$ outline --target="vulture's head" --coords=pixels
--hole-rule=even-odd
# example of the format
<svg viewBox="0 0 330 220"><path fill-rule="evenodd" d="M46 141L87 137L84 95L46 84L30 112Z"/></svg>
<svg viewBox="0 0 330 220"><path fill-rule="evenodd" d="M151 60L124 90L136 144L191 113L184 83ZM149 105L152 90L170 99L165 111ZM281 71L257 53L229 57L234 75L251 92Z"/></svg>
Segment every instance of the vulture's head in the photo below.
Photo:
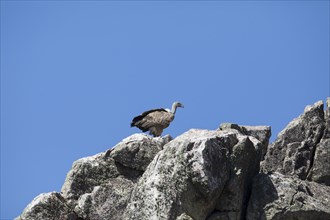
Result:
<svg viewBox="0 0 330 220"><path fill-rule="evenodd" d="M174 102L173 105L175 108L180 107L184 108L184 105L182 103L178 102Z"/></svg>

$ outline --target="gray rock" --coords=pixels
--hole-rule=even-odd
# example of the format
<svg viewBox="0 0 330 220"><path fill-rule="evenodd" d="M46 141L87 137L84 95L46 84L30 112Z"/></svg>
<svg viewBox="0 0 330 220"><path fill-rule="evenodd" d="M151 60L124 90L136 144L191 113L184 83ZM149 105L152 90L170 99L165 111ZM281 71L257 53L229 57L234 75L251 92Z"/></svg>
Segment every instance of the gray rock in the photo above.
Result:
<svg viewBox="0 0 330 220"><path fill-rule="evenodd" d="M177 216L176 220L194 220L194 219L190 217L190 216L185 213L181 214L178 218Z"/></svg>
<svg viewBox="0 0 330 220"><path fill-rule="evenodd" d="M275 173L270 175L264 174L257 175L254 180L252 192L247 211L246 219L249 220L276 220L284 219L287 220L309 220L311 219L326 220L330 219L330 187L325 186L314 182L304 181L297 178L289 177L279 173Z"/></svg>
<svg viewBox="0 0 330 220"><path fill-rule="evenodd" d="M236 217L241 215L241 210L246 200L247 189L251 179L259 171L260 151L260 141L251 136L242 135L240 132L231 130L212 131L204 130L190 130L164 146L164 150L159 152L149 166L134 188L124 219L179 219L183 216L188 216L193 219L204 219L216 209L220 212L227 208L231 209L230 205L226 206L221 200L233 203ZM241 184L236 187L235 184Z"/></svg>
<svg viewBox="0 0 330 220"><path fill-rule="evenodd" d="M304 113L290 123L278 136L275 142L270 145L262 165L262 169L264 172L277 171L284 174L298 177L301 179L305 180L313 166L314 156L317 146L320 142L325 130L325 122L324 117L323 102L319 101L313 105L306 107Z"/></svg>
<svg viewBox="0 0 330 220"><path fill-rule="evenodd" d="M166 136L162 138L156 138L143 134L135 134L125 139L113 148L105 152L92 156L80 159L75 162L68 173L60 194L56 193L43 194L39 196L30 203L19 218L19 220L32 219L36 220L51 219L76 219L79 217L86 219L116 219L120 218L127 204L127 201L131 193L133 186L143 173L143 171L148 165L156 154L160 151L165 144L171 140L171 136ZM127 163L131 160L132 164Z"/></svg>
<svg viewBox="0 0 330 220"><path fill-rule="evenodd" d="M258 173L260 160L262 159L266 152L271 132L270 126L245 126L228 123L224 123L220 125L220 130L226 131L238 131L239 134L247 136L248 138L234 146L232 154L230 159L231 169L229 181L226 185L216 206L216 212L209 217L211 219L244 219L247 202L249 195L252 178Z"/></svg>
<svg viewBox="0 0 330 220"><path fill-rule="evenodd" d="M74 212L68 205L65 200L60 194L55 192L50 192L52 193L47 193L41 194L34 199L24 210L22 214L14 220L51 220L55 219L62 220L79 220L78 216Z"/></svg>
<svg viewBox="0 0 330 220"><path fill-rule="evenodd" d="M244 217L248 199L249 194L251 187L253 177L258 174L259 171L260 155L251 141L247 138L242 138L237 144L233 146L232 151L229 162L230 166L230 174L229 179L222 192L221 197L218 201L216 205L216 210L226 215L230 219L241 219Z"/></svg>
<svg viewBox="0 0 330 220"><path fill-rule="evenodd" d="M110 156L112 158L118 163L126 167L142 171L145 171L146 168L153 159L156 154L162 149L165 144L173 139L168 135L164 137L151 138L151 136L143 134L137 134L125 139L114 147L113 151L111 151Z"/></svg>
<svg viewBox="0 0 330 220"><path fill-rule="evenodd" d="M162 146L172 139L168 136L161 138L154 138L148 135L142 134L135 134L122 141L113 148L105 152L93 156L80 159L74 163L71 169L67 175L66 179L61 191L63 197L70 201L70 204L76 203L80 196L86 193L91 193L96 186L107 184L109 180L122 176L134 182L142 175L144 169L151 161L156 153L162 149ZM132 164L128 163L132 160Z"/></svg>
<svg viewBox="0 0 330 220"><path fill-rule="evenodd" d="M330 119L330 97L328 97L326 101L326 106L327 106L325 115L326 117L326 118Z"/></svg>
<svg viewBox="0 0 330 220"><path fill-rule="evenodd" d="M109 180L108 184L103 185L94 187L93 191L91 193L87 193L81 196L78 201L75 211L77 215L85 219L93 220L108 219L121 219L122 216L126 208L127 203L134 185L133 182L124 178L115 178Z"/></svg>
<svg viewBox="0 0 330 220"><path fill-rule="evenodd" d="M221 130L235 129L244 135L250 136L254 137L261 142L262 146L262 150L261 154L262 158L261 158L262 160L265 154L266 154L268 145L269 143L269 139L271 135L271 127L269 126L246 126L230 123L222 123L219 128Z"/></svg>
<svg viewBox="0 0 330 220"><path fill-rule="evenodd" d="M237 212L226 211L220 212L219 213L218 211L213 213L206 219L209 220L235 220L240 218L237 218Z"/></svg>
<svg viewBox="0 0 330 220"><path fill-rule="evenodd" d="M62 187L61 194L62 192L63 197L70 201L70 204L75 203L81 195L92 192L95 186L101 185L105 183L111 178L116 178L121 174L113 159L109 157L107 153L104 152L99 154L92 156L80 159L75 161L71 169L68 173L65 181Z"/></svg>
<svg viewBox="0 0 330 220"><path fill-rule="evenodd" d="M317 145L315 154L314 158L314 162L311 170L308 176L308 180L310 180L326 185L330 186L330 138L326 139L322 139L318 145Z"/></svg>
<svg viewBox="0 0 330 220"><path fill-rule="evenodd" d="M315 155L313 159L313 165L308 175L307 179L310 180L330 186L330 98L328 98L327 101L327 106L325 112L325 128L324 133L321 140L320 141L316 146Z"/></svg>

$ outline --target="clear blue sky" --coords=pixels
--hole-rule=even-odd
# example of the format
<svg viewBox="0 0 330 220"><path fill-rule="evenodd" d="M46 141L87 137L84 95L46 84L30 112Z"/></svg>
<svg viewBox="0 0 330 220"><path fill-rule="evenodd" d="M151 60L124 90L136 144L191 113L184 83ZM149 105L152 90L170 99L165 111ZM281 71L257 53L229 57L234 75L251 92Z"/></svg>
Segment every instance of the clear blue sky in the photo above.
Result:
<svg viewBox="0 0 330 220"><path fill-rule="evenodd" d="M140 131L129 126L131 119L146 109L162 107L169 108L173 101L181 101L186 107L178 110L175 120L164 133L175 137L192 128L216 129L222 121L250 125L272 125L272 141L279 131L302 112L305 106L329 97L329 1L181 1L177 2L169 1L154 2L146 1L1 1L1 200L0 219L10 219L20 214L25 206L37 195L44 192L59 191L73 162L79 158L96 154L112 147L125 137Z"/></svg>

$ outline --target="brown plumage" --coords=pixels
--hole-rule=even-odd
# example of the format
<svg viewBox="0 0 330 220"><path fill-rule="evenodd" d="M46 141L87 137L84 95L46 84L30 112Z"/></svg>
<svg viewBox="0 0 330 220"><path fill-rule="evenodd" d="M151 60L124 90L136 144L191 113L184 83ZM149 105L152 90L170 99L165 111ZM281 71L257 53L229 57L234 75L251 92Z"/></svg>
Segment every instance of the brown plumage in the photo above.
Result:
<svg viewBox="0 0 330 220"><path fill-rule="evenodd" d="M142 113L141 115L137 116L133 119L131 123L131 127L136 127L145 132L147 131L155 137L159 137L162 133L165 128L167 128L174 119L175 114L177 107L184 107L181 103L177 102L174 102L171 110L162 108L150 110Z"/></svg>

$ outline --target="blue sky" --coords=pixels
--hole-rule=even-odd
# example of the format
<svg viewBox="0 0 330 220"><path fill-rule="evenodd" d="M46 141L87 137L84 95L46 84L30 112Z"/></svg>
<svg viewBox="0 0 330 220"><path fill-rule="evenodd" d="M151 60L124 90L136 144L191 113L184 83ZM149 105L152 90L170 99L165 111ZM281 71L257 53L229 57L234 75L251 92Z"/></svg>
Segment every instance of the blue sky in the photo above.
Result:
<svg viewBox="0 0 330 220"><path fill-rule="evenodd" d="M112 147L125 137L140 131L129 126L131 119L145 110L161 107L170 107L173 101L181 101L186 107L177 111L176 119L164 133L175 137L192 128L216 129L222 121L250 125L272 125L272 141L279 131L285 127L289 121L301 114L305 106L329 97L329 1L178 1L67 1L1 1L1 198L0 219L10 219L20 214L25 206L36 196L42 192L59 191L73 162L79 158L96 154Z"/></svg>

